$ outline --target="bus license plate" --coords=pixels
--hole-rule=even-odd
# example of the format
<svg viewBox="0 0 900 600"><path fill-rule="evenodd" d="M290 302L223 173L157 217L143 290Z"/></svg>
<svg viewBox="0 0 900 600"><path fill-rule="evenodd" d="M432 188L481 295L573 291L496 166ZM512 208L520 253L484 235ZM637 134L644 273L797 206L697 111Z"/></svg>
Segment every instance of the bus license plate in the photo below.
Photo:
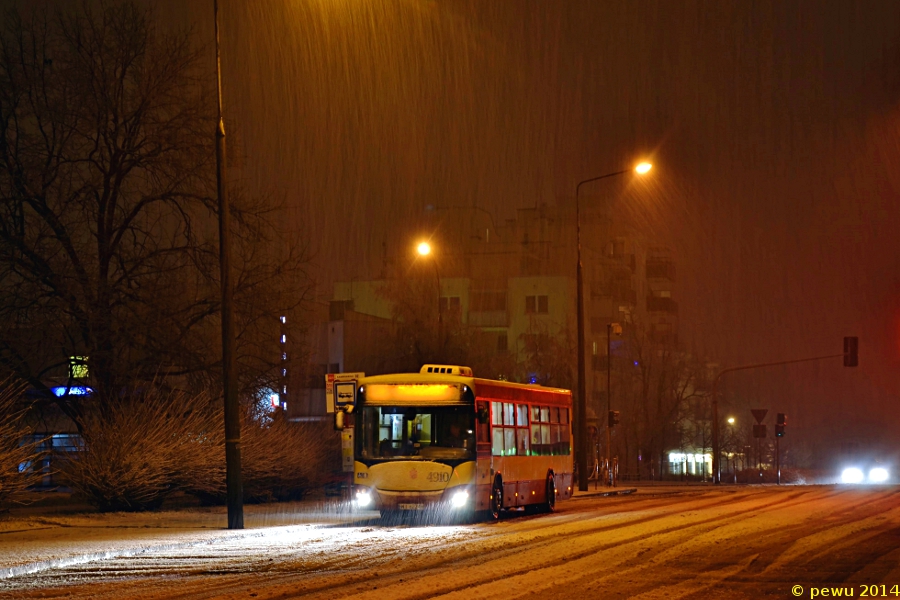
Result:
<svg viewBox="0 0 900 600"><path fill-rule="evenodd" d="M424 504L418 503L401 503L398 505L400 510L420 510L424 509Z"/></svg>

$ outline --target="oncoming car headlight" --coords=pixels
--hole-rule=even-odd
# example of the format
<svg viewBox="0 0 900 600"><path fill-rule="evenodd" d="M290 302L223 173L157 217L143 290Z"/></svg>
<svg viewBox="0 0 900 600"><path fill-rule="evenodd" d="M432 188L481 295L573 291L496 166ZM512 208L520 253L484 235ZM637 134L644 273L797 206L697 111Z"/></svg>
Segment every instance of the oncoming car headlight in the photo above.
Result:
<svg viewBox="0 0 900 600"><path fill-rule="evenodd" d="M873 467L869 472L869 481L873 483L882 483L888 480L889 474L887 469L882 467Z"/></svg>
<svg viewBox="0 0 900 600"><path fill-rule="evenodd" d="M372 503L372 499L371 492L366 489L357 489L356 494L356 503L358 507L363 508L368 506Z"/></svg>
<svg viewBox="0 0 900 600"><path fill-rule="evenodd" d="M465 506L468 501L469 495L467 490L459 490L454 493L451 498L451 506L455 508L459 508Z"/></svg>
<svg viewBox="0 0 900 600"><path fill-rule="evenodd" d="M864 480L864 475L862 471L858 468L854 467L849 467L844 469L842 473L841 478L842 483L848 483L853 484L860 483Z"/></svg>

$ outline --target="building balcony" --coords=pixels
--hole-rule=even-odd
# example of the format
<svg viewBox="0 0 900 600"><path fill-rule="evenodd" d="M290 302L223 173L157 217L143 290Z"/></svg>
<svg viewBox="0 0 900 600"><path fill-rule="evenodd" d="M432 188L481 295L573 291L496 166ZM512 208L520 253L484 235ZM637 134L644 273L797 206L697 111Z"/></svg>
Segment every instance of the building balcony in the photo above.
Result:
<svg viewBox="0 0 900 600"><path fill-rule="evenodd" d="M675 265L671 260L653 259L647 259L646 264L646 275L647 279L661 279L673 282L675 281Z"/></svg>
<svg viewBox="0 0 900 600"><path fill-rule="evenodd" d="M650 312L662 312L674 315L678 315L678 303L669 297L655 297L651 296L647 298L647 310Z"/></svg>
<svg viewBox="0 0 900 600"><path fill-rule="evenodd" d="M509 327L508 313L505 311L470 311L468 315L468 324L477 327Z"/></svg>

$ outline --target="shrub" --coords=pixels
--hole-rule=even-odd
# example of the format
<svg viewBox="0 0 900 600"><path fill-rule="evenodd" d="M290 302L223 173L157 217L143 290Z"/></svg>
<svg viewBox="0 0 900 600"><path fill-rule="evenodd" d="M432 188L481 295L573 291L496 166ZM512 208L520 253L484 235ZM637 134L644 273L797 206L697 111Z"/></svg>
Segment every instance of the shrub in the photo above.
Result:
<svg viewBox="0 0 900 600"><path fill-rule="evenodd" d="M335 467L331 458L340 456L340 449L333 430L328 424L288 422L280 413L273 416L247 411L242 427L242 454L244 497L249 502L280 501L301 499L313 489L321 487L330 476Z"/></svg>
<svg viewBox="0 0 900 600"><path fill-rule="evenodd" d="M130 395L117 404L110 404L102 413L98 410L86 410L82 423L83 447L61 466L62 475L70 486L102 511L139 511L158 507L169 494L183 487L215 489L224 471L224 434L220 410L215 409L206 395L191 395L178 391L167 391L153 387Z"/></svg>
<svg viewBox="0 0 900 600"><path fill-rule="evenodd" d="M0 514L6 514L13 505L28 503L28 488L39 484L45 474L39 469L32 466L42 464L45 453L38 451L43 441L35 438L33 428L26 424L25 417L30 406L20 404L25 387L8 380L0 382Z"/></svg>
<svg viewBox="0 0 900 600"><path fill-rule="evenodd" d="M250 407L243 410L241 422L241 452L243 496L245 502L289 501L301 499L313 490L322 487L339 467L340 453L339 441L329 423L292 423L283 418L283 413L270 414L255 407ZM189 486L184 490L197 496L206 504L219 504L225 501L226 493L223 461L221 477L212 485L203 487Z"/></svg>

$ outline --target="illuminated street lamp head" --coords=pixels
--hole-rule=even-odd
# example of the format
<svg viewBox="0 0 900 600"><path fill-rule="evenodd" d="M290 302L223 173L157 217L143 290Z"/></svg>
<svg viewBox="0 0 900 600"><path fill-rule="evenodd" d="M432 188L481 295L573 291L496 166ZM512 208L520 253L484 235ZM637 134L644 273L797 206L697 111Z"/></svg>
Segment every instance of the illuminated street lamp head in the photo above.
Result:
<svg viewBox="0 0 900 600"><path fill-rule="evenodd" d="M417 252L422 256L426 256L430 254L431 250L430 244L423 241L417 247Z"/></svg>
<svg viewBox="0 0 900 600"><path fill-rule="evenodd" d="M727 420L728 423L733 425L735 421L734 417L729 417Z"/></svg>
<svg viewBox="0 0 900 600"><path fill-rule="evenodd" d="M652 164L648 162L642 162L635 167L636 172L641 175L645 174L651 170Z"/></svg>

